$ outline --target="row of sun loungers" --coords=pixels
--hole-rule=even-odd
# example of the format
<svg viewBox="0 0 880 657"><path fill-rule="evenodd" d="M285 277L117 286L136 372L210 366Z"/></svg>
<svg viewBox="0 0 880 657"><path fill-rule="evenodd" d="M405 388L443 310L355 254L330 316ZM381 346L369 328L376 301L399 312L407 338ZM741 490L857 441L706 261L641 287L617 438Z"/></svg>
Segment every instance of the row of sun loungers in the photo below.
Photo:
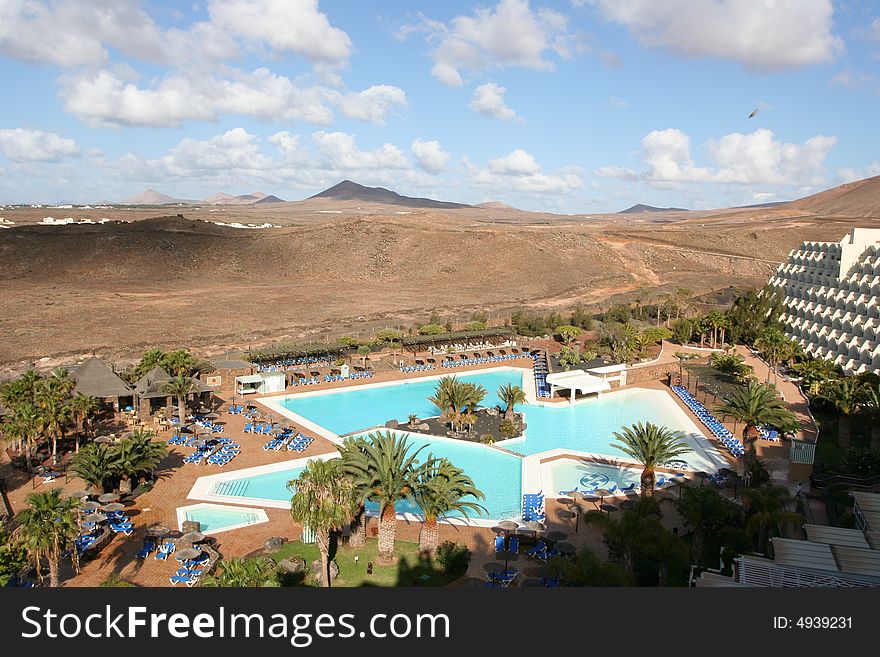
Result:
<svg viewBox="0 0 880 657"><path fill-rule="evenodd" d="M713 435L715 435L735 457L742 457L745 451L742 442L735 438L734 434L728 429L707 410L704 405L700 402L683 386L672 386L673 391L697 416Z"/></svg>
<svg viewBox="0 0 880 657"><path fill-rule="evenodd" d="M312 443L315 439L299 432L295 437L289 434L280 436L271 440L264 445L263 449L269 451L279 451L285 447L289 451L304 452Z"/></svg>
<svg viewBox="0 0 880 657"><path fill-rule="evenodd" d="M549 371L544 354L539 353L537 354L532 354L534 378L536 389L536 396L540 398L547 398L551 397L551 393L549 385L546 380Z"/></svg>
<svg viewBox="0 0 880 657"><path fill-rule="evenodd" d="M410 373L414 372L432 370L436 369L436 365L432 364L418 364L410 366L401 366L400 371L403 373Z"/></svg>
<svg viewBox="0 0 880 657"><path fill-rule="evenodd" d="M471 358L461 359L448 359L442 362L441 366L445 368L452 368L473 365L485 364L489 363L506 361L521 358L521 354L505 354L503 355L497 355Z"/></svg>
<svg viewBox="0 0 880 657"><path fill-rule="evenodd" d="M229 439L222 439L222 443L220 449L214 453L208 456L208 463L223 467L240 454L241 450L240 445Z"/></svg>
<svg viewBox="0 0 880 657"><path fill-rule="evenodd" d="M524 494L522 501L522 514L523 522L528 522L533 521L544 522L546 518L544 495L540 492L536 494Z"/></svg>
<svg viewBox="0 0 880 657"><path fill-rule="evenodd" d="M276 361L272 363L264 363L256 364L257 371L264 372L269 372L282 371L297 366L314 366L316 367L332 365L336 359L328 356L310 356L308 357L290 358Z"/></svg>
<svg viewBox="0 0 880 657"><path fill-rule="evenodd" d="M305 377L303 378L295 378L291 381L291 385L295 387L299 386L314 385L321 383L320 379L316 377L307 378Z"/></svg>
<svg viewBox="0 0 880 657"><path fill-rule="evenodd" d="M265 434L269 434L272 429L272 423L253 423L249 422L245 424L243 431L244 433Z"/></svg>

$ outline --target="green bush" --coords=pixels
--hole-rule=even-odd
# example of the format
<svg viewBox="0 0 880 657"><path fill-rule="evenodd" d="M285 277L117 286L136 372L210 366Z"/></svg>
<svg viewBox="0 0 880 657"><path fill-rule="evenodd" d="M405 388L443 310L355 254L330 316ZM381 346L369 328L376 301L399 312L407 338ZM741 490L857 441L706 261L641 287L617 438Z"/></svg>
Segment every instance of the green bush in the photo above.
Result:
<svg viewBox="0 0 880 657"><path fill-rule="evenodd" d="M419 327L418 331L420 335L434 335L446 332L446 328L444 326L437 324L427 324Z"/></svg>
<svg viewBox="0 0 880 657"><path fill-rule="evenodd" d="M505 420L500 424L499 429L500 433L506 438L511 438L515 437L518 433L517 428L511 420Z"/></svg>
<svg viewBox="0 0 880 657"><path fill-rule="evenodd" d="M857 446L853 446L845 450L841 463L843 470L846 474L851 474L865 476L871 476L880 473L880 454L873 453L867 448Z"/></svg>
<svg viewBox="0 0 880 657"><path fill-rule="evenodd" d="M471 553L467 546L462 544L458 544L451 541L445 541L437 549L436 557L438 562L447 574L459 576L464 574L467 571L471 557Z"/></svg>
<svg viewBox="0 0 880 657"><path fill-rule="evenodd" d="M496 441L494 436L490 434L485 434L480 437L480 442L487 445L493 445Z"/></svg>

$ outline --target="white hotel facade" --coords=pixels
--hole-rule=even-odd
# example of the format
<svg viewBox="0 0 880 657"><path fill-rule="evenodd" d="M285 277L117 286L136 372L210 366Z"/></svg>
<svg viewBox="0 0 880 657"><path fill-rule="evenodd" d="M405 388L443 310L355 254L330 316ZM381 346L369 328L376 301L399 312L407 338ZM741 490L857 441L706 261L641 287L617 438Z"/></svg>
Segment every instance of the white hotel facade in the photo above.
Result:
<svg viewBox="0 0 880 657"><path fill-rule="evenodd" d="M856 228L839 242L805 242L797 249L791 251L787 260L769 280L769 285L784 296L783 324L787 334L802 345L806 353L830 360L847 374L856 374L868 371L880 373L880 229Z"/></svg>

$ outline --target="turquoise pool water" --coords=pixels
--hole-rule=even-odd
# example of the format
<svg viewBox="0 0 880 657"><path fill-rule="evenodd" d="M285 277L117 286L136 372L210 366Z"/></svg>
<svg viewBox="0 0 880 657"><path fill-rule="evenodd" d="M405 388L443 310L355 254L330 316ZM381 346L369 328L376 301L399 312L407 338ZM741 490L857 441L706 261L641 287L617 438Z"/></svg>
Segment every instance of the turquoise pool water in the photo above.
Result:
<svg viewBox="0 0 880 657"><path fill-rule="evenodd" d="M299 467L274 472L217 482L212 487L211 494L242 498L249 498L279 501L289 501L292 493L287 487L288 482L297 478L304 468Z"/></svg>
<svg viewBox="0 0 880 657"><path fill-rule="evenodd" d="M566 460L552 463L546 466L550 475L550 485L548 490L553 494L570 491L574 489L589 490L600 488L611 489L613 484L618 488L624 488L631 484L640 485L640 470L634 468L622 467L612 464L599 463L586 461L572 461Z"/></svg>
<svg viewBox="0 0 880 657"><path fill-rule="evenodd" d="M354 388L335 393L306 396L295 395L281 402L284 407L340 435L384 424L389 420L406 421L409 415L414 413L420 417L438 416L441 412L427 398L433 395L437 380L424 381L408 380L398 385L367 388ZM484 386L488 392L482 406L492 406L500 404L496 392L500 385L508 383L522 385L522 375L520 371L503 370L498 372L457 376L464 381L471 381Z"/></svg>
<svg viewBox="0 0 880 657"><path fill-rule="evenodd" d="M244 524L254 524L264 519L252 511L230 507L228 508L205 507L186 510L184 516L186 520L200 522L201 532L213 532Z"/></svg>

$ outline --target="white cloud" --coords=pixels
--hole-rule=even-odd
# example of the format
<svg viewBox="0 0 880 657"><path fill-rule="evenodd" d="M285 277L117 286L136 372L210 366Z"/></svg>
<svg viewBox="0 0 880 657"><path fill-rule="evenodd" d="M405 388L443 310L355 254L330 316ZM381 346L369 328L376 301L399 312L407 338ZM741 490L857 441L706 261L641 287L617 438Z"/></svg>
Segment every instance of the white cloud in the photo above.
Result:
<svg viewBox="0 0 880 657"><path fill-rule="evenodd" d="M17 128L13 129L0 129L0 153L11 161L19 163L28 162L58 162L67 157L79 157L80 149L74 140L62 137L55 133L29 129Z"/></svg>
<svg viewBox="0 0 880 657"><path fill-rule="evenodd" d="M856 90L861 88L865 88L876 94L880 94L880 81L875 76L868 73L858 72L854 73L848 70L844 70L834 76L831 80L832 84L838 85L850 90Z"/></svg>
<svg viewBox="0 0 880 657"><path fill-rule="evenodd" d="M488 165L490 171L497 173L509 175L530 175L540 172L540 167L532 155L522 149L517 149L504 156L489 161Z"/></svg>
<svg viewBox="0 0 880 657"><path fill-rule="evenodd" d="M850 167L845 167L838 169L836 173L838 180L842 183L851 182L875 176L880 176L880 160L869 163L864 169L857 169Z"/></svg>
<svg viewBox="0 0 880 657"><path fill-rule="evenodd" d="M361 92L351 92L341 95L338 101L339 107L343 114L354 119L380 124L384 124L386 115L396 108L406 108L408 104L406 93L398 87L387 85L374 85Z"/></svg>
<svg viewBox="0 0 880 657"><path fill-rule="evenodd" d="M592 0L606 18L625 26L643 46L666 48L693 57L716 57L736 61L756 70L777 70L829 62L843 47L843 41L832 32L833 10L831 0L776 0L772 2L756 2L752 0L667 0L663 2L652 0Z"/></svg>
<svg viewBox="0 0 880 657"><path fill-rule="evenodd" d="M425 171L431 174L437 174L445 170L447 163L450 158L450 154L442 149L440 142L436 140L424 141L420 139L415 139L411 145L411 149L416 158L416 164Z"/></svg>
<svg viewBox="0 0 880 657"><path fill-rule="evenodd" d="M580 188L583 184L579 169L573 168L562 169L554 175L541 173L541 168L533 156L523 149L516 149L507 155L490 160L486 168L480 169L465 159L464 163L472 184L490 189L493 194L508 192L519 192L545 194L552 193L562 193Z"/></svg>
<svg viewBox="0 0 880 657"><path fill-rule="evenodd" d="M447 23L424 18L420 24L404 26L400 33L405 36L417 31L426 32L428 41L434 46L432 53L434 63L431 73L440 81L449 86L463 86L463 72L499 67L517 66L538 70L554 70L555 62L547 57L547 53L555 53L558 57L567 58L571 56L573 36L568 29L567 17L558 12L544 8L533 10L527 0L501 0L494 8L477 8L472 16L459 15Z"/></svg>
<svg viewBox="0 0 880 657"><path fill-rule="evenodd" d="M249 116L268 121L286 121L301 120L320 125L329 125L333 119L333 106L338 105L344 114L354 119L382 123L392 109L407 106L406 94L402 89L386 85L373 86L361 92L344 93L322 86L306 86L263 67L251 72L228 69L226 78L220 79L210 76L202 76L195 79L178 74L152 81L148 86L142 87L114 72L104 70L84 73L66 78L62 84L61 94L66 110L88 124L101 127L112 126L139 126L162 127L178 126L189 120L217 120L221 114Z"/></svg>
<svg viewBox="0 0 880 657"><path fill-rule="evenodd" d="M487 116L503 120L522 120L517 116L516 112L505 104L505 100L506 88L499 85L493 82L489 82L476 88L469 106L473 110Z"/></svg>
<svg viewBox="0 0 880 657"><path fill-rule="evenodd" d="M403 152L397 147L388 143L384 144L381 148L371 151L363 151L358 148L353 135L341 132L328 132L320 131L312 135L322 165L326 168L338 170L377 169L406 169L409 165Z"/></svg>
<svg viewBox="0 0 880 657"><path fill-rule="evenodd" d="M326 15L319 10L317 0L212 0L207 8L213 22L223 29L252 43L266 44L276 51L300 54L314 61L333 63L342 63L351 55L352 43L347 33L331 25Z"/></svg>
<svg viewBox="0 0 880 657"><path fill-rule="evenodd" d="M649 132L642 140L642 155L648 169L640 173L618 166L605 166L594 172L600 177L630 180L640 179L654 183L699 182L778 185L791 186L817 185L823 182L823 168L826 157L836 142L836 137L819 135L806 140L803 144L788 143L777 140L770 129L759 129L747 134L731 133L707 142L706 149L712 166L698 166L692 158L690 137L680 130L671 128Z"/></svg>

